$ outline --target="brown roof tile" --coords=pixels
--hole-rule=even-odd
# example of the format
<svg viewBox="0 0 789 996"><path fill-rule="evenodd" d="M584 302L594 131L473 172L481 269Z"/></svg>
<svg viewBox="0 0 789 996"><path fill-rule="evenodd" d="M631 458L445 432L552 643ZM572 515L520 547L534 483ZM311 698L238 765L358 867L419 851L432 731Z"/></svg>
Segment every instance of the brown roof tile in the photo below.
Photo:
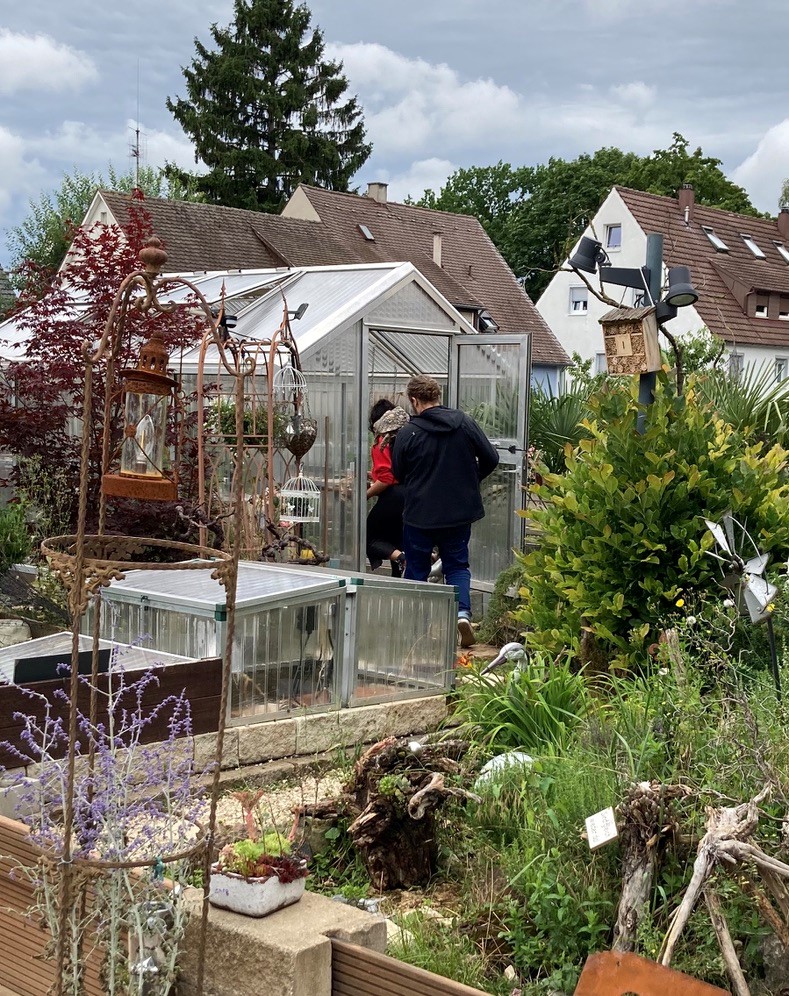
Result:
<svg viewBox="0 0 789 996"><path fill-rule="evenodd" d="M486 307L502 333L531 332L533 362L552 365L569 363L568 357L477 219L471 216L438 211L392 202L381 202L365 196L334 192L303 185L302 189L335 240L354 246L367 259L412 262L454 306L461 307ZM442 242L441 268L433 262L433 233L440 233ZM376 241L369 243L357 227L366 224Z"/></svg>
<svg viewBox="0 0 789 996"><path fill-rule="evenodd" d="M771 290L789 296L789 266L775 248L774 242L784 242L775 220L750 217L694 203L691 219L687 225L676 199L620 187L615 187L643 231L662 234L664 239L664 262L669 266L685 265L691 268L693 282L701 297L694 306L710 330L732 344L759 346L767 348L789 347L789 323L781 320L748 317L730 287L734 281L746 285L747 290ZM710 227L728 248L728 252L716 251L701 226ZM766 256L765 260L757 259L744 243L742 234L751 236Z"/></svg>
<svg viewBox="0 0 789 996"><path fill-rule="evenodd" d="M479 223L474 217L390 203L381 203L360 195L331 192L305 185L303 189L322 220L310 221L206 204L150 198L142 202L168 252L168 267L179 271L392 262L411 262L454 307L487 309L503 333L531 332L533 363L564 366L570 360ZM131 196L104 190L102 195L115 218L123 225L127 220ZM442 267L433 262L433 233L442 235ZM374 233L375 241L366 240L358 225L365 224Z"/></svg>

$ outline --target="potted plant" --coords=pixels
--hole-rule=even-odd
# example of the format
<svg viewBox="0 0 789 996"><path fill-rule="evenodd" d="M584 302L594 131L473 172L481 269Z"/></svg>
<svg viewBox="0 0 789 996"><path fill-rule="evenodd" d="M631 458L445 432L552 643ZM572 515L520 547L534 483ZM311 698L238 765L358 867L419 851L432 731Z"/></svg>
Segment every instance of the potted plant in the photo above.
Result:
<svg viewBox="0 0 789 996"><path fill-rule="evenodd" d="M234 793L241 803L247 830L247 838L227 845L220 851L217 861L212 865L209 889L209 901L212 905L250 916L261 917L299 901L304 893L307 873L306 860L292 853L291 843L276 830L259 833L254 816L254 808L262 793Z"/></svg>

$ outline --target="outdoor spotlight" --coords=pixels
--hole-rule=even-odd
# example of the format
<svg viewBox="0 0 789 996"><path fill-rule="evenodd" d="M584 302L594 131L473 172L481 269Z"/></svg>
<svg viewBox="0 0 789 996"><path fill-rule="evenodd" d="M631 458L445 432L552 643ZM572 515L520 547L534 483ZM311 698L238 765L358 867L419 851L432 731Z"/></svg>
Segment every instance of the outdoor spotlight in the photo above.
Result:
<svg viewBox="0 0 789 996"><path fill-rule="evenodd" d="M223 312L220 323L228 332L232 332L235 328L238 322L238 316Z"/></svg>
<svg viewBox="0 0 789 996"><path fill-rule="evenodd" d="M698 300L699 295L693 286L691 280L690 269L685 266L679 266L668 269L668 290L664 299L666 303L676 308L692 305Z"/></svg>
<svg viewBox="0 0 789 996"><path fill-rule="evenodd" d="M295 320L301 320L309 306L308 302L304 302L294 311L288 311L288 314Z"/></svg>
<svg viewBox="0 0 789 996"><path fill-rule="evenodd" d="M570 257L569 262L573 268L590 273L596 273L597 264L604 264L609 261L600 241L584 236L580 240L576 252Z"/></svg>
<svg viewBox="0 0 789 996"><path fill-rule="evenodd" d="M656 306L655 314L658 324L661 324L674 318L677 316L677 307L664 300L659 302Z"/></svg>

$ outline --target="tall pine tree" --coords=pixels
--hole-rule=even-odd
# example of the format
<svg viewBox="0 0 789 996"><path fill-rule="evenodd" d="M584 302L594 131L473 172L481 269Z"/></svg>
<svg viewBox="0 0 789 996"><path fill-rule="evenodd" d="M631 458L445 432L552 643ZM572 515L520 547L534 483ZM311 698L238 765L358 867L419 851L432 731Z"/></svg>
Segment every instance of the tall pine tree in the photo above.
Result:
<svg viewBox="0 0 789 996"><path fill-rule="evenodd" d="M369 157L372 146L364 142L365 130L357 97L347 97L348 82L342 74L342 64L325 60L322 31L310 28L311 14L306 4L295 5L293 0L234 0L235 20L228 28L210 27L216 49L211 51L195 38L196 53L190 68L183 68L188 98L167 99L167 107L195 144L196 158L208 166L208 173L197 177L197 187L209 202L276 213L300 182L346 191L351 177Z"/></svg>

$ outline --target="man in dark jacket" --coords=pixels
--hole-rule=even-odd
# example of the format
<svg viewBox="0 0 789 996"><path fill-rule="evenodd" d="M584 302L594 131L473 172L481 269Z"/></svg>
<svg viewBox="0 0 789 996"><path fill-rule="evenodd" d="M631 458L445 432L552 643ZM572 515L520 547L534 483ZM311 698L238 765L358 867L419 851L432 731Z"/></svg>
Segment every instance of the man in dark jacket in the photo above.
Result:
<svg viewBox="0 0 789 996"><path fill-rule="evenodd" d="M484 516L479 482L494 470L499 461L498 454L475 421L468 415L440 404L441 390L437 382L428 376L416 376L407 384L407 396L416 415L397 433L392 456L392 468L395 478L403 484L405 495L403 545L406 560L405 579L426 581L430 572L433 547L438 546L446 582L456 587L459 598L458 630L463 648L474 644L474 635L471 623L470 580L468 549L472 523Z"/></svg>

